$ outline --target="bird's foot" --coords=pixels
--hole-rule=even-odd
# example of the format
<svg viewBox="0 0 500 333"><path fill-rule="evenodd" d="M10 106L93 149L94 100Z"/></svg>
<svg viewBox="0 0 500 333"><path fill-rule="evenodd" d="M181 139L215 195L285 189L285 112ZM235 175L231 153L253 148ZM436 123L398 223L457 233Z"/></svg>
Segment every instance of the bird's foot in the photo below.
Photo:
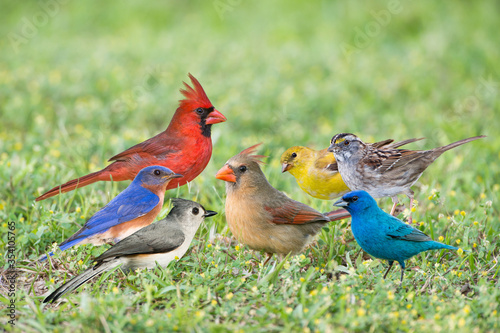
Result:
<svg viewBox="0 0 500 333"><path fill-rule="evenodd" d="M402 213L405 209L405 206L403 205L397 204L393 209L391 213L391 215L396 216L397 216Z"/></svg>
<svg viewBox="0 0 500 333"><path fill-rule="evenodd" d="M268 256L263 265L264 266L267 264L272 257L273 255L273 253L267 253L267 257Z"/></svg>

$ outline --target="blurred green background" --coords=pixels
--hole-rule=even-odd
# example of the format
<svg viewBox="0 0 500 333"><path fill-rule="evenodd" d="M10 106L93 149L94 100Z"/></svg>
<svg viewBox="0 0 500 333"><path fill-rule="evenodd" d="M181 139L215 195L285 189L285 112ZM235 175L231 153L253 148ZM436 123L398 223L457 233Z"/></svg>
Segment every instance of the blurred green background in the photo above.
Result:
<svg viewBox="0 0 500 333"><path fill-rule="evenodd" d="M166 129L181 96L178 91L189 72L198 78L215 107L229 120L213 127L214 154L208 168L190 185L166 194L198 200L209 209L224 212L224 184L213 177L228 158L254 143L264 142L260 152L269 156L263 169L273 185L296 199L324 211L331 209L331 203L310 198L299 189L291 175L280 173L279 156L288 147L299 144L323 149L336 132L355 132L365 141L427 137L410 148L427 149L481 133L489 136L445 154L428 169L414 189L420 203L416 217L421 222L462 209L475 215L467 224L480 217L488 200L494 205L481 222L485 230L470 231L486 242L484 263L487 267L498 254L498 214L497 201L500 181L499 150L500 37L498 20L500 5L497 1L468 2L402 1L240 1L236 0L140 2L134 1L1 1L0 19L0 220L16 222L18 262L35 275L24 276L24 307L41 316L36 320L26 311L18 320L30 322L23 329L32 329L39 318L50 317L41 327L47 329L66 320L56 308L49 314L41 312L32 288L35 280L52 290L56 283L48 280L58 271L30 264L55 241L61 242L128 184L100 183L35 204L34 198L55 185L106 166L109 157ZM198 242L212 241L214 232L229 235L222 213L201 228ZM422 231L439 235L450 231L445 218L433 228L422 226ZM198 324L179 322L180 330L198 330L214 319L208 315ZM332 319L322 326L310 320L297 326L323 330L339 322ZM287 327L275 317L264 319L260 326ZM451 231L451 239L469 234L464 226ZM442 193L438 202L426 200L433 188ZM228 324L219 328L237 329L237 321L226 313ZM100 254L101 248L86 249L80 253ZM91 319L77 313L76 324ZM360 329L373 327L374 319ZM359 329L342 323L343 329ZM380 200L388 208L390 200ZM353 254L357 246L350 242Z"/></svg>

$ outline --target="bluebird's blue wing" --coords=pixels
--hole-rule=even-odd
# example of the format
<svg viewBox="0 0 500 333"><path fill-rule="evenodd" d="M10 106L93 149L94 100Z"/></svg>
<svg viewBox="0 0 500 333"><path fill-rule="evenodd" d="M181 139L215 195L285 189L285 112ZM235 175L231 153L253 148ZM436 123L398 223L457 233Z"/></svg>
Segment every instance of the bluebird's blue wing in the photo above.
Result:
<svg viewBox="0 0 500 333"><path fill-rule="evenodd" d="M111 227L133 220L146 214L158 205L160 200L158 196L149 190L139 185L133 183L88 220L82 229L59 245L61 246L73 240L85 238L107 231Z"/></svg>

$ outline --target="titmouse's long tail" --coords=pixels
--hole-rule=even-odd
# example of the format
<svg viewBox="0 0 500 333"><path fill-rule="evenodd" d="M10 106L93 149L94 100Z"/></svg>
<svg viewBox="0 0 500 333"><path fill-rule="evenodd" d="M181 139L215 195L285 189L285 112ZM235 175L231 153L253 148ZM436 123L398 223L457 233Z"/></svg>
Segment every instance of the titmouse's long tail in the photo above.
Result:
<svg viewBox="0 0 500 333"><path fill-rule="evenodd" d="M76 289L84 283L105 271L111 270L121 264L123 262L119 259L115 259L97 264L87 269L82 273L64 284L57 289L44 299L43 303L54 302L67 292L70 292Z"/></svg>

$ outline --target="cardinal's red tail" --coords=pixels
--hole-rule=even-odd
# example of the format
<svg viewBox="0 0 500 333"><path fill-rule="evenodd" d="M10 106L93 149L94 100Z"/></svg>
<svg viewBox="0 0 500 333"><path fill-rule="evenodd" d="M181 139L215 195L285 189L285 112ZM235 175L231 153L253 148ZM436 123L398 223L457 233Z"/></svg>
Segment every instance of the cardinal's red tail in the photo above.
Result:
<svg viewBox="0 0 500 333"><path fill-rule="evenodd" d="M101 180L110 181L111 179L109 172L106 170L102 170L95 172L79 178L75 179L69 181L64 184L55 187L35 199L35 201L40 201L51 197L60 194L58 193L63 193L71 191L77 188L80 188Z"/></svg>
<svg viewBox="0 0 500 333"><path fill-rule="evenodd" d="M339 209L327 213L323 213L330 219L330 222L351 217L351 216L347 210L343 209Z"/></svg>

